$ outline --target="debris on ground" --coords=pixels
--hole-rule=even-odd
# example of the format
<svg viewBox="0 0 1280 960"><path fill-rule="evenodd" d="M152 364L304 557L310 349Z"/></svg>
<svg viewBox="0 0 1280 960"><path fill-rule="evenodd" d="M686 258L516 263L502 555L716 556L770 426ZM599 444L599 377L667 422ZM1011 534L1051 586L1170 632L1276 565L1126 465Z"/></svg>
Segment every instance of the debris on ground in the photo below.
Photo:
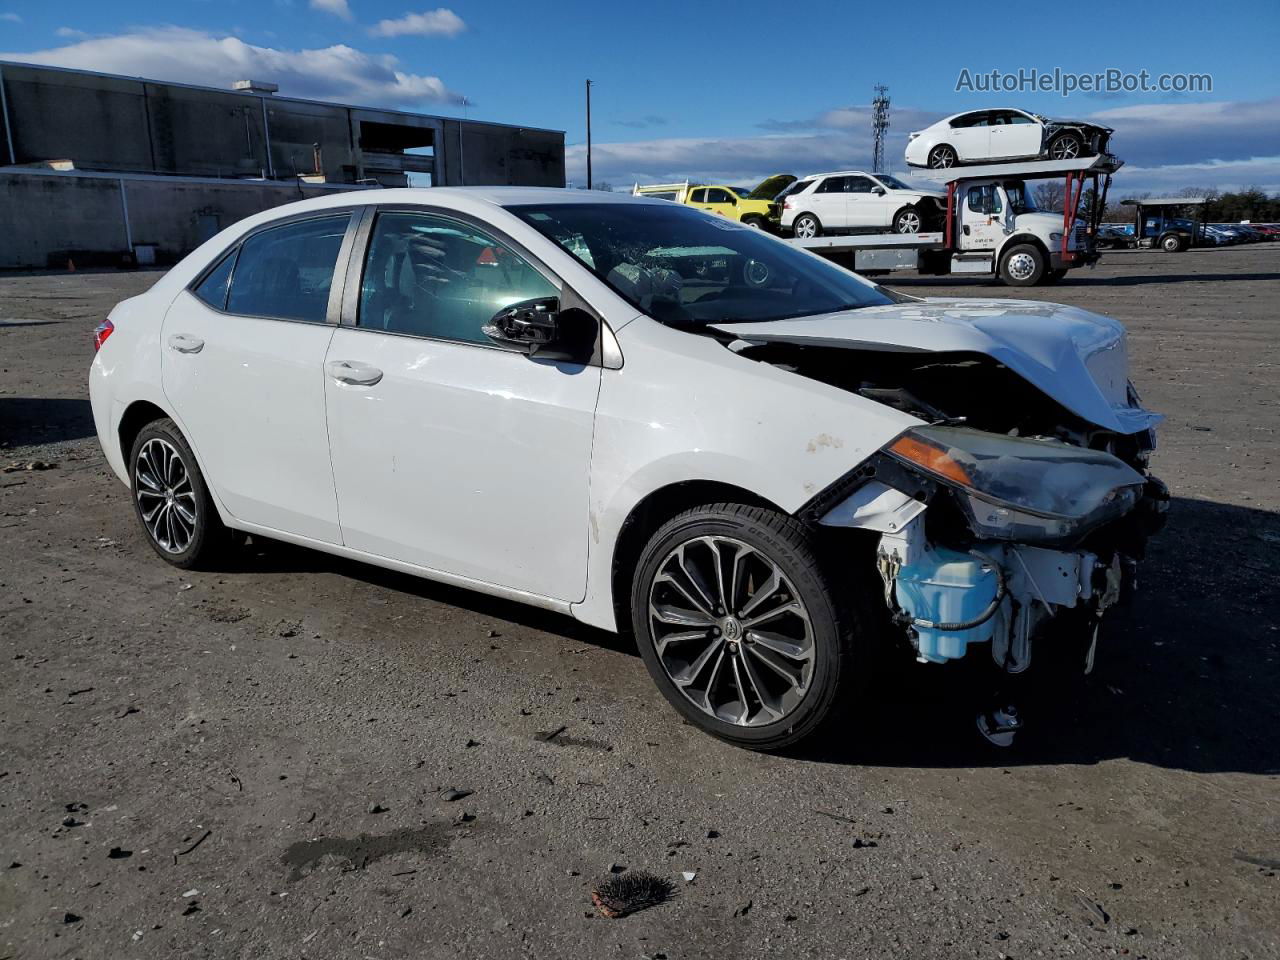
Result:
<svg viewBox="0 0 1280 960"><path fill-rule="evenodd" d="M674 884L669 880L641 871L629 871L622 874L611 875L598 883L591 895L592 902L603 916L614 919L666 902L674 896Z"/></svg>
<svg viewBox="0 0 1280 960"><path fill-rule="evenodd" d="M108 857L110 859L124 859L132 856L132 851L124 849L120 847L113 847L109 850Z"/></svg>
<svg viewBox="0 0 1280 960"><path fill-rule="evenodd" d="M460 800L472 795L475 791L468 789L451 788L441 792L441 799L447 802L452 802Z"/></svg>
<svg viewBox="0 0 1280 960"><path fill-rule="evenodd" d="M368 814L379 814L387 812L390 809L377 802L372 802L368 807Z"/></svg>

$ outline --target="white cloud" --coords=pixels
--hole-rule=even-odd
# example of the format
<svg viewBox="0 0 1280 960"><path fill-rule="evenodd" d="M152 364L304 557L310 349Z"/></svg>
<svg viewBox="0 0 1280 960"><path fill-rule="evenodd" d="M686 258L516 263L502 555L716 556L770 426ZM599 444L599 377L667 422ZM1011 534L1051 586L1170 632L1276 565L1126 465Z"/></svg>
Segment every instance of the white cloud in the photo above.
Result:
<svg viewBox="0 0 1280 960"><path fill-rule="evenodd" d="M353 17L348 4L348 0L310 0L309 5L311 9L322 11L338 16L346 20L351 20Z"/></svg>
<svg viewBox="0 0 1280 960"><path fill-rule="evenodd" d="M23 19L19 14L12 12L4 12L0 14L0 21L4 21L16 23L22 23Z"/></svg>
<svg viewBox="0 0 1280 960"><path fill-rule="evenodd" d="M55 33L58 37L73 39L81 39L86 38L90 35L85 31L74 28L64 26L56 29Z"/></svg>
<svg viewBox="0 0 1280 960"><path fill-rule="evenodd" d="M435 35L452 37L466 29L466 23L450 9L444 7L418 13L409 13L397 19L384 19L369 30L374 36L391 37L408 35L427 36Z"/></svg>
<svg viewBox="0 0 1280 960"><path fill-rule="evenodd" d="M366 53L343 44L317 49L287 50L248 44L237 38L176 27L163 27L104 37L95 37L48 50L0 53L0 59L84 69L227 88L238 79L257 79L279 83L282 95L392 106L411 106L428 103L460 103L461 96L448 88L438 77L405 72L395 56Z"/></svg>

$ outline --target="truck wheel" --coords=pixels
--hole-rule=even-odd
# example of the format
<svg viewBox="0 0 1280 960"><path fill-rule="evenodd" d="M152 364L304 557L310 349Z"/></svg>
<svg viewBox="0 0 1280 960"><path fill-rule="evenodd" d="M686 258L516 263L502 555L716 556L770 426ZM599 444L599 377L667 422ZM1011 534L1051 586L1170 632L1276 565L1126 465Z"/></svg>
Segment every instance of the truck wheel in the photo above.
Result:
<svg viewBox="0 0 1280 960"><path fill-rule="evenodd" d="M1056 136L1049 144L1049 157L1054 160L1064 160L1075 159L1080 156L1083 150L1083 143L1078 134L1071 132L1066 132Z"/></svg>
<svg viewBox="0 0 1280 960"><path fill-rule="evenodd" d="M928 156L928 167L932 169L949 168L955 166L957 161L957 157L954 149L947 145L938 145L931 150Z"/></svg>
<svg viewBox="0 0 1280 960"><path fill-rule="evenodd" d="M1004 283L1015 286L1032 286L1039 283L1045 272L1045 254L1036 246L1030 243L1014 245L1001 256L999 275Z"/></svg>
<svg viewBox="0 0 1280 960"><path fill-rule="evenodd" d="M797 217L793 223L793 233L796 238L807 239L820 236L822 232L821 224L813 214L805 213Z"/></svg>
<svg viewBox="0 0 1280 960"><path fill-rule="evenodd" d="M901 234L918 234L922 227L922 218L918 209L914 206L908 206L898 212L895 217L893 223L894 232Z"/></svg>
<svg viewBox="0 0 1280 960"><path fill-rule="evenodd" d="M1161 240L1161 247L1166 252L1181 252L1186 249L1183 239L1175 234L1169 234Z"/></svg>
<svg viewBox="0 0 1280 960"><path fill-rule="evenodd" d="M693 508L673 518L656 531L639 559L631 591L632 623L644 663L664 696L690 723L719 738L754 750L778 750L794 745L840 715L865 680L861 661L871 639L863 625L872 621L845 599L852 592L829 583L809 530L792 518L772 510L732 503L719 503Z"/></svg>

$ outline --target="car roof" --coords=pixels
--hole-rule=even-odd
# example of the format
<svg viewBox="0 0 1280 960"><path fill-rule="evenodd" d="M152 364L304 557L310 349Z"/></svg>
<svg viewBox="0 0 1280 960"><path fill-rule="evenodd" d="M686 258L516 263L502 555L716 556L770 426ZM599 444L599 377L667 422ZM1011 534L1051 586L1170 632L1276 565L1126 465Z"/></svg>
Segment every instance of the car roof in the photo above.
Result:
<svg viewBox="0 0 1280 960"><path fill-rule="evenodd" d="M966 116L976 113L1006 110L1012 110L1029 116L1033 116L1035 112L1020 107L1006 106L993 106L989 107L976 108L959 112L944 118L938 122L948 122L959 117Z"/></svg>

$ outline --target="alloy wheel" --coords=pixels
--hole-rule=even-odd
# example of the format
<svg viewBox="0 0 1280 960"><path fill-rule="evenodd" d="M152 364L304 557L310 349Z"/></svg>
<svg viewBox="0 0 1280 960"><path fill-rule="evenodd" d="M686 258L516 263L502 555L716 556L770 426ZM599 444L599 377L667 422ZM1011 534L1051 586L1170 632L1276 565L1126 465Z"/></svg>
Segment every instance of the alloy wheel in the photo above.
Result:
<svg viewBox="0 0 1280 960"><path fill-rule="evenodd" d="M135 465L135 484L140 516L150 537L165 553L180 554L187 550L195 535L198 517L197 499L188 469L177 449L170 442L154 436L140 448Z"/></svg>
<svg viewBox="0 0 1280 960"><path fill-rule="evenodd" d="M803 217L795 223L794 233L798 238L807 239L813 238L816 234L816 226L812 218L807 217Z"/></svg>
<svg viewBox="0 0 1280 960"><path fill-rule="evenodd" d="M1061 138L1053 144L1052 151L1052 158L1056 160L1074 159L1080 154L1080 143L1073 137L1067 136Z"/></svg>
<svg viewBox="0 0 1280 960"><path fill-rule="evenodd" d="M949 148L944 146L935 148L930 157L930 166L936 169L941 168L949 168L955 165L956 159L954 151Z"/></svg>
<svg viewBox="0 0 1280 960"><path fill-rule="evenodd" d="M814 664L814 631L810 616L795 588L777 564L754 547L728 536L701 536L678 545L663 559L649 589L648 616L650 637L663 668L677 690L700 711L723 722L746 728L780 722L798 707L808 691Z"/></svg>
<svg viewBox="0 0 1280 960"><path fill-rule="evenodd" d="M921 220L919 214L914 211L909 211L902 214L897 221L897 232L903 234L914 234L919 232L921 228Z"/></svg>

